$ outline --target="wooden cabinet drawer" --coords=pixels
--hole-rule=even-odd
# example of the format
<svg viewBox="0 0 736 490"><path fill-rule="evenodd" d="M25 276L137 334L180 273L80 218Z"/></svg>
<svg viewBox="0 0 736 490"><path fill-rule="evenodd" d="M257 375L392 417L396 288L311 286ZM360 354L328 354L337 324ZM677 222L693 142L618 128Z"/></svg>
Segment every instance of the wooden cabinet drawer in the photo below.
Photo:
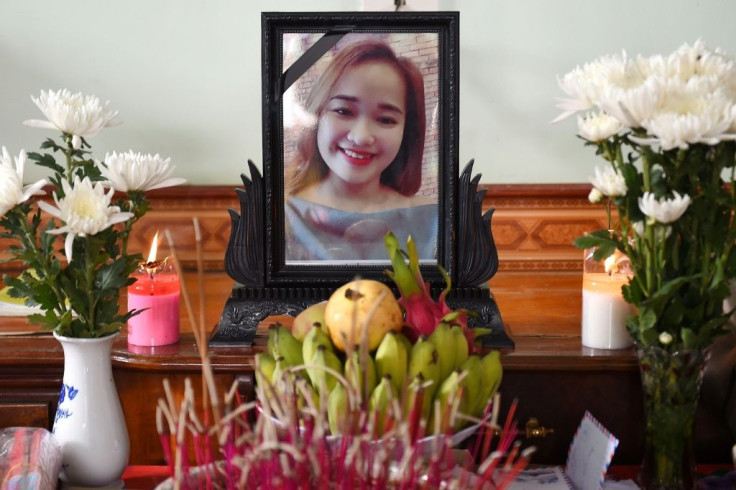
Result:
<svg viewBox="0 0 736 490"><path fill-rule="evenodd" d="M37 427L50 429L49 424L50 416L49 412L50 408L48 403L0 403L0 428L20 426L27 427Z"/></svg>

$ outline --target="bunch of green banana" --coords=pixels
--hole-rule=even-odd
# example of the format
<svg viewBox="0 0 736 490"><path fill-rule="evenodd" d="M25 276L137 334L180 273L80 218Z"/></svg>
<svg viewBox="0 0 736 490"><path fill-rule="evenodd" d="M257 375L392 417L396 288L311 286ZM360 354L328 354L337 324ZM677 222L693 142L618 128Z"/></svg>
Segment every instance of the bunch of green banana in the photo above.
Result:
<svg viewBox="0 0 736 490"><path fill-rule="evenodd" d="M468 356L466 360L441 383L435 396L436 403L433 407L439 407L439 416L442 423L442 430L446 430L448 426L448 419L446 413L449 404L453 397L460 397L458 401L458 410L463 414L480 418L483 414L487 405L500 386L502 375L502 369L499 351L492 351L482 357L474 354ZM452 429L457 430L468 423L461 419L456 421ZM430 422L434 424L434 413Z"/></svg>
<svg viewBox="0 0 736 490"><path fill-rule="evenodd" d="M476 355L471 355L466 360L458 369L466 374L461 383L463 390L463 397L466 403L466 414L478 417L482 414L486 404L481 397L481 393L483 382L483 377L481 359Z"/></svg>
<svg viewBox="0 0 736 490"><path fill-rule="evenodd" d="M426 336L422 334L414 344L410 352L409 365L409 374L410 380L421 373L425 381L433 382L431 386L437 387L441 379L440 376L439 353L433 342Z"/></svg>
<svg viewBox="0 0 736 490"><path fill-rule="evenodd" d="M357 394L361 405L368 401L377 384L377 372L374 359L367 352L365 356L361 356L360 350L353 350L345 362L344 370L346 379L350 385Z"/></svg>
<svg viewBox="0 0 736 490"><path fill-rule="evenodd" d="M380 435L387 429L386 425L388 422L391 412L391 405L396 396L393 390L392 380L390 375L384 375L374 389L369 400L369 407L370 413L374 418L375 422L374 429L376 435Z"/></svg>
<svg viewBox="0 0 736 490"><path fill-rule="evenodd" d="M288 365L293 366L303 364L302 346L299 341L295 338L287 328L280 324L269 326L269 334L267 344L268 351L274 359L282 357Z"/></svg>
<svg viewBox="0 0 736 490"><path fill-rule="evenodd" d="M421 417L425 422L429 422L433 403L433 394L436 389L436 387L426 385L423 375L420 373L412 379L409 384L406 392L406 396L403 402L403 412L408 418L412 413L416 404L421 403L420 413Z"/></svg>
<svg viewBox="0 0 736 490"><path fill-rule="evenodd" d="M409 374L410 383L414 383L418 379L420 383L426 385L423 391L423 397L422 412L428 422L431 411L435 394L441 380L440 377L439 354L433 342L431 342L427 336L420 336L413 346L410 352L409 367Z"/></svg>
<svg viewBox="0 0 736 490"><path fill-rule="evenodd" d="M463 330L459 325L452 325L451 330L452 344L455 356L454 368L458 368L468 359L469 353L469 346Z"/></svg>
<svg viewBox="0 0 736 490"><path fill-rule="evenodd" d="M337 374L342 375L342 363L332 350L328 350L324 345L318 345L313 356L307 365L306 371L313 386L320 395L329 396L338 381L335 375L320 367L326 367L336 372Z"/></svg>
<svg viewBox="0 0 736 490"><path fill-rule="evenodd" d="M351 419L350 413L349 398L348 390L343 384L338 382L330 393L328 398L327 411L328 423L332 434L344 434L350 432L350 427L346 427Z"/></svg>
<svg viewBox="0 0 736 490"><path fill-rule="evenodd" d="M456 367L457 350L451 327L448 323L441 321L429 337L429 341L433 343L438 352L439 374L439 379L445 380Z"/></svg>
<svg viewBox="0 0 736 490"><path fill-rule="evenodd" d="M284 372L288 370L292 365L288 364L283 356L278 356L275 360L274 368L271 377L271 381L275 389L279 390L283 390L283 383L289 381L284 379L285 377Z"/></svg>
<svg viewBox="0 0 736 490"><path fill-rule="evenodd" d="M437 390L435 396L435 401L431 417L428 426L429 433L433 433L438 427L440 433L446 432L451 423L454 429L458 429L461 425L459 419L455 421L451 420L452 416L452 410L456 405L458 412L468 414L468 400L467 393L462 383L463 373L460 369L453 371L442 381Z"/></svg>
<svg viewBox="0 0 736 490"><path fill-rule="evenodd" d="M429 432L436 430L435 419L441 422L440 430L457 430L468 422L457 416L451 428L449 417L453 402L458 412L474 417L481 417L488 403L498 390L502 377L502 369L499 351L492 351L482 356L469 353L469 345L461 326L453 324L453 318L448 315L436 328L430 336L421 335L413 345L404 335L391 331L384 336L373 355L366 350L356 349L344 354L336 350L330 338L319 325L305 325L300 335L301 341L283 326L270 326L267 351L256 356L256 380L259 385L270 379L277 389L287 389L274 383L289 367L307 364L307 368L301 373L308 382L303 389L313 393L310 397L317 404L326 403L328 423L333 434L353 430L348 425L357 423L357 417L347 415L358 407L370 410L379 431L384 431L393 401L399 401L404 416L413 416L412 424L418 424L413 406L421 402L420 412ZM347 386L340 382L324 366L344 376L347 381ZM297 401L302 406L306 401L302 399Z"/></svg>
<svg viewBox="0 0 736 490"><path fill-rule="evenodd" d="M375 356L375 363L377 374L380 378L389 375L391 380L395 394L402 393L407 374L409 359L409 352L404 342L399 339L402 335L393 331L389 331L384 337L382 341L377 348Z"/></svg>
<svg viewBox="0 0 736 490"><path fill-rule="evenodd" d="M272 380L274 370L276 366L275 360L269 353L261 352L255 355L255 375L257 384L262 384L262 380Z"/></svg>
<svg viewBox="0 0 736 490"><path fill-rule="evenodd" d="M305 363L310 363L319 345L323 345L325 348L334 353L334 348L327 334L317 327L311 327L305 336L301 346L302 350L302 356Z"/></svg>
<svg viewBox="0 0 736 490"><path fill-rule="evenodd" d="M481 376L482 380L477 409L480 415L488 403L498 391L503 377L503 370L500 358L500 351L496 350L492 350L481 358Z"/></svg>
<svg viewBox="0 0 736 490"><path fill-rule="evenodd" d="M272 389L271 383L274 378L273 373L276 367L276 361L269 353L261 352L255 355L255 378L257 386L261 387L263 395L271 399Z"/></svg>

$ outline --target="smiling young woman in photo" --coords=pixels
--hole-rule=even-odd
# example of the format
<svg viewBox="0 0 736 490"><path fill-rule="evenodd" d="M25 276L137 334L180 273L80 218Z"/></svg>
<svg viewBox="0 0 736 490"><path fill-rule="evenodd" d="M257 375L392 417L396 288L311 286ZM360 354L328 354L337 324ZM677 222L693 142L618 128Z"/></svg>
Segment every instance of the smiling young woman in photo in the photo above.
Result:
<svg viewBox="0 0 736 490"><path fill-rule="evenodd" d="M398 57L386 43L375 41L361 41L340 50L317 80L306 102L307 111L316 116L315 125L304 130L297 144L297 155L286 171L286 261L323 260L387 260L383 237L390 230L403 242L410 234L418 245L420 259L434 259L438 229L437 200L416 194L422 184L422 163L426 125L423 76L419 70L408 58Z"/></svg>

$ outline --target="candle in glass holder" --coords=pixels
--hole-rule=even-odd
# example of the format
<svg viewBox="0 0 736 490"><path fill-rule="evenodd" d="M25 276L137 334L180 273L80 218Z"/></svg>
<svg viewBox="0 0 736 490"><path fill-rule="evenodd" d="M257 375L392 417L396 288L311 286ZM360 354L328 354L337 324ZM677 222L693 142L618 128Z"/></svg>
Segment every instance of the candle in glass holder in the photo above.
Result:
<svg viewBox="0 0 736 490"><path fill-rule="evenodd" d="M617 251L602 263L593 259L593 250L589 249L585 251L582 298L582 345L589 347L603 349L619 349L631 346L633 341L626 327L627 317L634 312L633 306L624 300L621 287L629 282L631 271L628 257Z"/></svg>
<svg viewBox="0 0 736 490"><path fill-rule="evenodd" d="M153 240L148 260L141 263L133 275L137 282L128 287L128 310L144 310L128 320L128 344L143 346L156 346L173 344L179 341L180 333L180 284L178 275L172 259L167 257L161 260L156 260L157 240L157 234Z"/></svg>

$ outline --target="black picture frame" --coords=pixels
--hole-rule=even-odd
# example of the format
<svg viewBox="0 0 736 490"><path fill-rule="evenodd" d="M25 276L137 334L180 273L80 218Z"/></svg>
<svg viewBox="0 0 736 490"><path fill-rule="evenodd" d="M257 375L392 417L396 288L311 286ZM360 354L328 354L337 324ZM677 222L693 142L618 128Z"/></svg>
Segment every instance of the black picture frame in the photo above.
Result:
<svg viewBox="0 0 736 490"><path fill-rule="evenodd" d="M336 40L351 34L392 33L402 34L429 33L437 37L437 157L437 260L420 262L421 272L433 298L438 298L446 285L440 266L447 272L453 287L443 293L450 309L465 309L473 312L468 321L470 327L486 327L490 332L483 337L484 347L513 348L514 342L505 332L499 309L487 284L498 269L498 256L491 230L492 208L483 213L484 190L477 190L481 175L473 175L473 160L458 173L459 107L458 79L459 73L459 12L368 12L304 13L266 12L262 14L263 115L263 175L252 161L248 160L249 176L242 174L243 188L236 188L241 210L230 209L231 231L224 262L226 272L236 283L225 305L219 324L209 341L210 345L252 346L259 324L272 315L296 315L310 305L328 299L337 287L357 277L380 280L394 287L385 271L391 268L387 256L385 263L350 261L336 264L332 262L288 263L285 257L285 190L283 94ZM290 33L316 33L317 37L298 59L306 60L290 64L287 71L283 69L283 35ZM304 66L292 69L301 62Z"/></svg>
<svg viewBox="0 0 736 490"><path fill-rule="evenodd" d="M335 50L351 36L436 36L436 129L436 187L437 216L436 257L421 264L422 274L433 285L441 286L444 281L437 265L442 265L453 280L457 279L456 245L458 152L458 125L459 12L350 12L304 13L264 12L262 16L263 49L262 53L263 75L263 168L266 212L265 230L265 284L273 286L326 285L345 282L357 276L385 280L384 271L390 267L388 256L376 262L350 258L342 261L311 261L306 264L288 260L286 252L285 181L285 93L300 77L330 49ZM295 34L311 34L316 41L292 64L284 70L284 39Z"/></svg>

